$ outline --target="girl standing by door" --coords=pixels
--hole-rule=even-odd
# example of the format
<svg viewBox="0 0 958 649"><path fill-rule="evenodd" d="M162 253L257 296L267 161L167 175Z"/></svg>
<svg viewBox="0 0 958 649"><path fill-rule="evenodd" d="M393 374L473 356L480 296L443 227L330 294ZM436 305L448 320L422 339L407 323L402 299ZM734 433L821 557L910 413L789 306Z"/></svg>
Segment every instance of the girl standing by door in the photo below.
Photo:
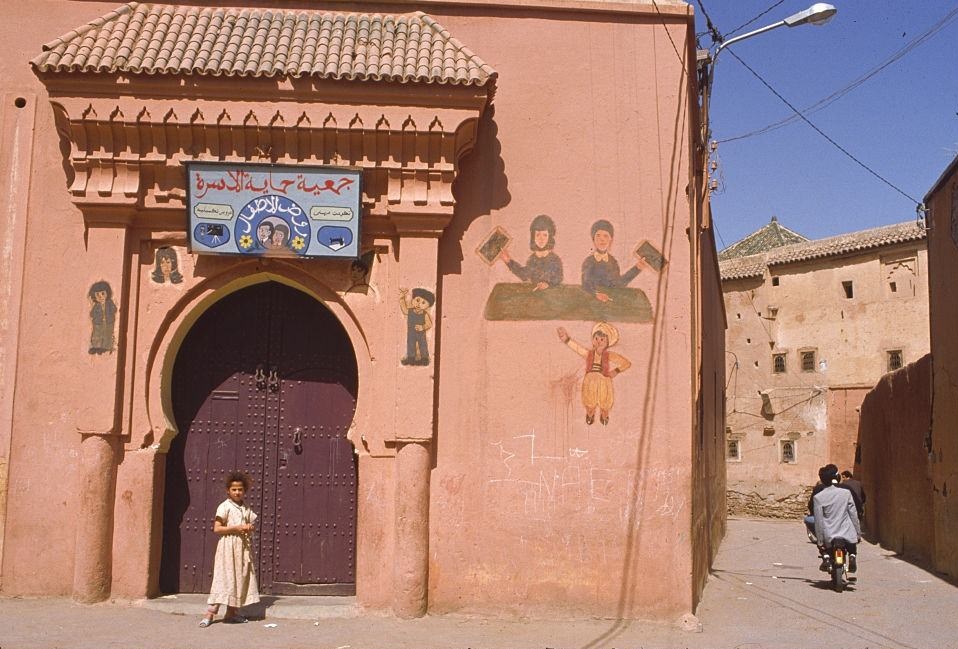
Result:
<svg viewBox="0 0 958 649"><path fill-rule="evenodd" d="M244 497L250 485L250 479L244 472L234 471L227 475L225 481L228 498L217 507L213 529L214 533L220 536L215 553L213 579L207 612L199 625L204 628L210 625L221 604L226 604L224 623L242 623L248 620L237 613L239 608L259 601L258 585L253 566L251 539L257 515L244 504Z"/></svg>

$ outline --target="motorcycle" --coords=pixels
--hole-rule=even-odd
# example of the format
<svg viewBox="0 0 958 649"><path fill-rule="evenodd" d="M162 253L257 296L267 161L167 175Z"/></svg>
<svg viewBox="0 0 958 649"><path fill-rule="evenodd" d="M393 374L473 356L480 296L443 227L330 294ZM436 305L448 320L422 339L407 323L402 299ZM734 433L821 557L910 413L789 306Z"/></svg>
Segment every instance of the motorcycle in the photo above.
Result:
<svg viewBox="0 0 958 649"><path fill-rule="evenodd" d="M849 580L849 576L850 572L855 572L854 567L852 563L855 559L854 555L850 554L847 542L842 539L834 539L831 546L823 557L825 560L822 567L823 571L830 573L833 590L839 593L843 592Z"/></svg>

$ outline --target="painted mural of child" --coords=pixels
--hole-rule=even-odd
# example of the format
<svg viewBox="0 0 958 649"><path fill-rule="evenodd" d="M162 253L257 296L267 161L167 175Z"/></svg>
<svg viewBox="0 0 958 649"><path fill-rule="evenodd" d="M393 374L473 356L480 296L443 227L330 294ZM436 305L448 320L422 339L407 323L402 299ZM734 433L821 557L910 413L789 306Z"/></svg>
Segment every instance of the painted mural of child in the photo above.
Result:
<svg viewBox="0 0 958 649"><path fill-rule="evenodd" d="M429 365L429 355L426 337L426 333L432 326L433 322L428 310L435 302L435 294L423 288L414 288L412 292L412 297L409 301L409 289L400 289L400 308L407 318L407 347L406 356L400 361L404 365Z"/></svg>
<svg viewBox="0 0 958 649"><path fill-rule="evenodd" d="M217 507L212 531L219 536L214 560L213 579L206 613L200 623L200 627L209 627L222 604L227 606L223 623L244 623L248 620L237 612L239 608L259 601L258 585L253 564L251 537L257 516L243 501L250 486L250 479L244 472L234 471L227 475L225 481L228 498Z"/></svg>
<svg viewBox="0 0 958 649"><path fill-rule="evenodd" d="M598 322L592 329L592 349L584 347L571 338L562 326L557 329L559 339L579 355L586 359L585 374L582 385L582 402L586 410L586 422L589 426L594 423L596 409L598 409L601 423L607 426L614 399L612 379L629 368L632 363L626 358L608 349L618 342L619 334L615 327L605 322Z"/></svg>
<svg viewBox="0 0 958 649"><path fill-rule="evenodd" d="M614 235L614 228L608 220L600 219L591 226L591 234L593 241L593 251L584 261L582 265L582 286L583 290L593 295L602 302L612 301L605 289L625 287L641 272L642 268L648 268L648 262L638 256L635 263L622 274L617 260L610 251Z"/></svg>
<svg viewBox="0 0 958 649"><path fill-rule="evenodd" d="M92 304L90 314L92 325L89 353L97 355L112 353L115 343L114 333L117 307L113 299L112 289L107 281L97 281L89 288L88 297Z"/></svg>
<svg viewBox="0 0 958 649"><path fill-rule="evenodd" d="M556 228L554 221L547 215L541 214L534 218L530 225L530 247L531 253L524 267L510 257L507 250L502 250L499 258L503 260L512 273L520 279L533 285L533 292L556 286L562 283L563 271L561 259L554 252Z"/></svg>

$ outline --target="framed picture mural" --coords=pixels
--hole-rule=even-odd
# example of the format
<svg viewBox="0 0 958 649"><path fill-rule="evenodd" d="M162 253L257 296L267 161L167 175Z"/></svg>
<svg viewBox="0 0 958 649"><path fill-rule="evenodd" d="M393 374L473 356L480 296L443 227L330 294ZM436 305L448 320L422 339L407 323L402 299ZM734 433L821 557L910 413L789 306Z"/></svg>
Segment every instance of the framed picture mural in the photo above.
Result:
<svg viewBox="0 0 958 649"><path fill-rule="evenodd" d="M191 252L253 256L359 258L359 242L361 207L361 171L347 168L207 162L187 162L186 167L188 183L189 242Z"/></svg>

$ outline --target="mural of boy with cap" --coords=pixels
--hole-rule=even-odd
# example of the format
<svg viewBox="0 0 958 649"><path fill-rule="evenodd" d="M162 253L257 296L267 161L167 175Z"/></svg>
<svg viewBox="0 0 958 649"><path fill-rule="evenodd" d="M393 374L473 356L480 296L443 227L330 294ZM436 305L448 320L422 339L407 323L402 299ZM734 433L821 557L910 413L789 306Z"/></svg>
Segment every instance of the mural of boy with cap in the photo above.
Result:
<svg viewBox="0 0 958 649"><path fill-rule="evenodd" d="M586 422L589 426L594 423L596 409L599 409L600 421L604 426L608 424L610 411L614 401L613 385L612 379L632 365L628 359L608 350L618 342L619 335L616 328L604 321L595 324L592 330L592 349L584 347L571 338L562 326L557 329L559 339L579 355L586 359L585 374L582 384L582 402L586 410Z"/></svg>
<svg viewBox="0 0 958 649"><path fill-rule="evenodd" d="M416 288L412 290L412 299L408 299L409 289L400 288L400 308L407 318L407 347L406 356L400 361L404 365L429 365L429 355L426 337L426 332L431 328L433 323L428 310L435 302L435 294L423 288Z"/></svg>
<svg viewBox="0 0 958 649"><path fill-rule="evenodd" d="M609 252L614 234L614 228L608 220L600 219L593 224L591 228L594 250L584 261L582 265L582 286L583 290L595 296L599 301L606 302L611 301L610 296L601 289L624 287L628 285L641 271L640 265L647 265L644 259L638 257L636 263L623 274L615 257Z"/></svg>

